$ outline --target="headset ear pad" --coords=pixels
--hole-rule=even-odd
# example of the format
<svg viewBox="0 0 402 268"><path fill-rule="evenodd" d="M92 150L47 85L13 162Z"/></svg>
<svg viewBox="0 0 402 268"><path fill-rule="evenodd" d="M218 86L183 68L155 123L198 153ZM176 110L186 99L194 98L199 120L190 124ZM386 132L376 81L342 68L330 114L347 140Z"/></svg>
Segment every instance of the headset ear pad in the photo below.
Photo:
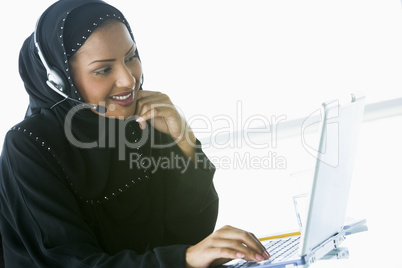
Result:
<svg viewBox="0 0 402 268"><path fill-rule="evenodd" d="M56 69L54 68L50 68L47 75L48 80L47 83L50 87L49 83L59 91L64 92L65 92L66 88L66 83L64 79L62 74Z"/></svg>

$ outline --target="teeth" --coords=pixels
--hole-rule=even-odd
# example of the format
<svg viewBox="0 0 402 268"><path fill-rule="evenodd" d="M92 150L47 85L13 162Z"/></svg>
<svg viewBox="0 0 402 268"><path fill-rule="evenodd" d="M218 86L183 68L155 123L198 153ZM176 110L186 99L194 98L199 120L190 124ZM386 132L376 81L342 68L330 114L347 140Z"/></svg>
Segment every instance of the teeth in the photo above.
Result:
<svg viewBox="0 0 402 268"><path fill-rule="evenodd" d="M113 96L110 98L117 100L125 100L129 98L132 94L131 92L130 94L129 94L125 96Z"/></svg>

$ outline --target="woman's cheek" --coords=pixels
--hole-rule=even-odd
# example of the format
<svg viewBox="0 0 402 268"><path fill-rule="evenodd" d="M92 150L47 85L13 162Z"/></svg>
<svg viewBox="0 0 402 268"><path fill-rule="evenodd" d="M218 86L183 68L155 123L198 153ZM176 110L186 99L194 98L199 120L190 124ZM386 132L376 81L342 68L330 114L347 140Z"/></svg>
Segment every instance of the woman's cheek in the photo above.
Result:
<svg viewBox="0 0 402 268"><path fill-rule="evenodd" d="M111 91L112 87L108 87L104 82L94 81L87 81L85 85L86 93L89 102L92 102L97 104L100 102L106 102L109 95Z"/></svg>

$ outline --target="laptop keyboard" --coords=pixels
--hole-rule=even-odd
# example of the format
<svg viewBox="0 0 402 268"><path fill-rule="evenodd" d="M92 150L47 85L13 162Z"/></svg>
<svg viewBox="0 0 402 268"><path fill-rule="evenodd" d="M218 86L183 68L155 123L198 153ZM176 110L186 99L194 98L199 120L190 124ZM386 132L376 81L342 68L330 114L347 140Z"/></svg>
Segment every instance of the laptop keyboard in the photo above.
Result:
<svg viewBox="0 0 402 268"><path fill-rule="evenodd" d="M267 242L269 243L265 244L265 248L266 247L268 252L271 256L269 260L267 260L271 262L276 261L280 261L288 258L292 256L297 253L298 247L299 249L300 236L295 236L297 237L283 238L285 239L273 240Z"/></svg>
<svg viewBox="0 0 402 268"><path fill-rule="evenodd" d="M266 249L271 256L268 260L263 262L247 261L238 263L229 267L234 268L255 267L268 264L274 262L279 262L288 259L297 254L300 240L300 236L294 236L292 237L284 238L280 239L270 240L265 244Z"/></svg>

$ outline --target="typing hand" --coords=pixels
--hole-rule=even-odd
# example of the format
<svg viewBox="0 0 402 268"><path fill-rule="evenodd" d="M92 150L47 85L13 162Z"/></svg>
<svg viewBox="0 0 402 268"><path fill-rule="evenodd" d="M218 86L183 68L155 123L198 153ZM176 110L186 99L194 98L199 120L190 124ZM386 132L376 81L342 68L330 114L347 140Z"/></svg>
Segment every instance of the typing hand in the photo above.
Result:
<svg viewBox="0 0 402 268"><path fill-rule="evenodd" d="M233 259L243 259L249 261L256 261L258 262L269 259L270 255L265 248L253 234L230 226L224 226L224 227L216 231L197 244L188 248L186 254L186 264L188 268L199 267L207 267L220 265Z"/></svg>

